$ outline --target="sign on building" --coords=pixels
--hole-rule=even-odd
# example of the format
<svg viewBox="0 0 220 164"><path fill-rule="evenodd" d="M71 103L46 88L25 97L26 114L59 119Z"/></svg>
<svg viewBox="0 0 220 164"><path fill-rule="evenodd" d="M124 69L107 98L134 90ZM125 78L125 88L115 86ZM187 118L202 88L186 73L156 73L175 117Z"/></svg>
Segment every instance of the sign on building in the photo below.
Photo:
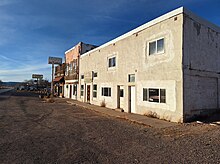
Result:
<svg viewBox="0 0 220 164"><path fill-rule="evenodd" d="M87 83L91 83L92 81L92 74L94 73L90 72L86 72L84 75L84 82Z"/></svg>
<svg viewBox="0 0 220 164"><path fill-rule="evenodd" d="M43 75L39 74L32 74L32 78L40 78L38 79L43 78Z"/></svg>
<svg viewBox="0 0 220 164"><path fill-rule="evenodd" d="M62 58L54 57L49 57L48 62L48 64L62 64Z"/></svg>

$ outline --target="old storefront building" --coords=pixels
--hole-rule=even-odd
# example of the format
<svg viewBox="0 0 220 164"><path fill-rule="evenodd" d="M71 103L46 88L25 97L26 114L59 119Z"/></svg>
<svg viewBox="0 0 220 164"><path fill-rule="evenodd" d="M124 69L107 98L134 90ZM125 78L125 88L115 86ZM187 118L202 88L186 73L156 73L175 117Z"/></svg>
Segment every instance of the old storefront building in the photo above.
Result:
<svg viewBox="0 0 220 164"><path fill-rule="evenodd" d="M81 101L104 106L115 109L116 108L122 109L126 112L149 115L153 115L159 118L175 122L185 122L197 116L203 115L214 112L219 109L220 97L220 28L204 20L182 7L157 18L117 38L106 43L95 49L80 55L78 50L75 58L68 59L68 54L76 50L72 49L66 52L66 60L69 65L68 67L69 71L75 70L80 69L79 80L79 87L77 99ZM68 75L65 76L66 83L67 97L72 97L68 95L76 96L75 90L77 90L78 76L75 76L70 79ZM76 66L74 64L74 59L77 59ZM80 56L80 64L77 62Z"/></svg>

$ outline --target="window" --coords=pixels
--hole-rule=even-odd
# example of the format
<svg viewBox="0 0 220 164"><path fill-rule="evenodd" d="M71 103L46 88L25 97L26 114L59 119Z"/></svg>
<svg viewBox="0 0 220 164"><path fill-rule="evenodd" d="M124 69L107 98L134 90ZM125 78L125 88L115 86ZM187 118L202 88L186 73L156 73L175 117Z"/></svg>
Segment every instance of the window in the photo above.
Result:
<svg viewBox="0 0 220 164"><path fill-rule="evenodd" d="M68 76L69 68L67 64L65 71L65 76Z"/></svg>
<svg viewBox="0 0 220 164"><path fill-rule="evenodd" d="M69 70L72 71L73 65L71 62L69 65Z"/></svg>
<svg viewBox="0 0 220 164"><path fill-rule="evenodd" d="M77 85L73 85L73 95L75 95L76 97L77 93Z"/></svg>
<svg viewBox="0 0 220 164"><path fill-rule="evenodd" d="M84 92L84 85L81 85L81 89L80 96L83 96Z"/></svg>
<svg viewBox="0 0 220 164"><path fill-rule="evenodd" d="M84 75L81 75L81 79L84 79Z"/></svg>
<svg viewBox="0 0 220 164"><path fill-rule="evenodd" d="M149 89L149 101L152 102L159 102L159 89Z"/></svg>
<svg viewBox="0 0 220 164"><path fill-rule="evenodd" d="M108 67L110 68L111 67L115 67L116 65L116 57L112 57L108 59Z"/></svg>
<svg viewBox="0 0 220 164"><path fill-rule="evenodd" d="M95 83L93 86L93 97L96 98L97 96L97 85Z"/></svg>
<svg viewBox="0 0 220 164"><path fill-rule="evenodd" d="M124 97L124 89L120 89L120 97Z"/></svg>
<svg viewBox="0 0 220 164"><path fill-rule="evenodd" d="M143 89L143 101L148 101L148 89L144 88Z"/></svg>
<svg viewBox="0 0 220 164"><path fill-rule="evenodd" d="M106 96L110 97L111 95L111 88L106 87L102 87L102 94L100 95L105 96Z"/></svg>
<svg viewBox="0 0 220 164"><path fill-rule="evenodd" d="M93 72L93 77L97 77L97 72Z"/></svg>
<svg viewBox="0 0 220 164"><path fill-rule="evenodd" d="M129 74L128 77L128 82L135 82L135 74Z"/></svg>
<svg viewBox="0 0 220 164"><path fill-rule="evenodd" d="M164 89L160 89L160 102L162 103L166 103L166 90Z"/></svg>
<svg viewBox="0 0 220 164"><path fill-rule="evenodd" d="M77 59L74 59L73 64L73 70L76 71L77 69Z"/></svg>
<svg viewBox="0 0 220 164"><path fill-rule="evenodd" d="M166 90L164 89L155 89L151 88L147 89L148 88L143 88L143 101L146 101L160 103L166 103Z"/></svg>
<svg viewBox="0 0 220 164"><path fill-rule="evenodd" d="M164 38L151 42L149 42L149 55L159 54L164 52Z"/></svg>

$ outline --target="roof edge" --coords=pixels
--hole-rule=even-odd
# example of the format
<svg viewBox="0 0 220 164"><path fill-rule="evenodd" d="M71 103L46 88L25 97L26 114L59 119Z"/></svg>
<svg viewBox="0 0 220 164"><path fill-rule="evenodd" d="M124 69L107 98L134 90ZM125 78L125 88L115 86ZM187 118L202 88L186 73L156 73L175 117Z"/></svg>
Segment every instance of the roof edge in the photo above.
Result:
<svg viewBox="0 0 220 164"><path fill-rule="evenodd" d="M188 16L199 23L204 25L214 30L215 30L215 31L220 33L220 27L213 23L212 23L204 18L201 17L197 15L189 10L185 8L183 8L183 10L184 14L188 15Z"/></svg>
<svg viewBox="0 0 220 164"><path fill-rule="evenodd" d="M98 47L88 52L81 55L82 56L84 56L91 53L103 48L109 45L126 38L145 29L160 22L165 20L171 17L175 16L184 12L184 7L180 7L178 8L173 10L154 19L153 19L150 21L126 33L125 33L118 37L110 41L105 43Z"/></svg>

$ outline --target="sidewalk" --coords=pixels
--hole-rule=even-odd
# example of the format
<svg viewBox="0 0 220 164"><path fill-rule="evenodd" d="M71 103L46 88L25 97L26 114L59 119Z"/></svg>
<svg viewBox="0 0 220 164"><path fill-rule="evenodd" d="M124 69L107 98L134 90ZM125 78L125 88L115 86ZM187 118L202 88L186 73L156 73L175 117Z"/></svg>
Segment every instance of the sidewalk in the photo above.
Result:
<svg viewBox="0 0 220 164"><path fill-rule="evenodd" d="M81 102L76 100L69 99L65 99L67 103L88 109L101 113L105 115L114 117L131 121L132 122L133 122L147 126L155 128L165 128L173 126L177 126L178 124L179 123L174 123L163 120L155 119L157 118L152 118L142 115L129 113L117 111L116 110L107 108L94 105L93 105L86 103Z"/></svg>

